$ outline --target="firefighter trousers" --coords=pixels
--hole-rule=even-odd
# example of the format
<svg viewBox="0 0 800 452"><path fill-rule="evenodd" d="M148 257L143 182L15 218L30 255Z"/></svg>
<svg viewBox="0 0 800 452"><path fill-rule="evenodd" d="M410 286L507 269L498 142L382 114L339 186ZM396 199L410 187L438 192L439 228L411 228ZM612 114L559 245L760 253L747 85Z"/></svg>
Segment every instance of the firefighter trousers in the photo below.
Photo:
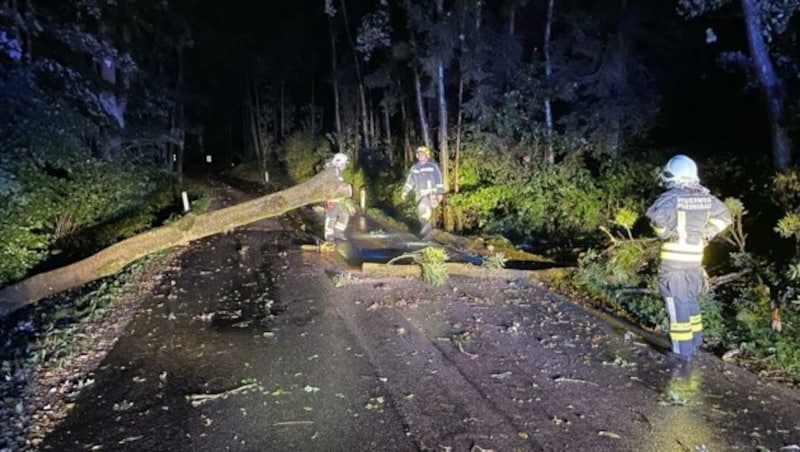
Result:
<svg viewBox="0 0 800 452"><path fill-rule="evenodd" d="M698 298L705 285L705 275L702 267L676 268L663 265L659 268L658 279L659 289L664 301L666 310L669 320L669 335L673 352L683 357L690 358L703 342L703 326Z"/></svg>
<svg viewBox="0 0 800 452"><path fill-rule="evenodd" d="M340 202L330 201L327 204L325 213L324 238L326 241L341 240L346 240L345 231L349 222L349 214L346 208Z"/></svg>
<svg viewBox="0 0 800 452"><path fill-rule="evenodd" d="M424 195L419 200L417 204L417 214L420 225L420 238L424 240L431 240L431 236L433 227L433 212L436 206L438 206L438 200L436 195Z"/></svg>

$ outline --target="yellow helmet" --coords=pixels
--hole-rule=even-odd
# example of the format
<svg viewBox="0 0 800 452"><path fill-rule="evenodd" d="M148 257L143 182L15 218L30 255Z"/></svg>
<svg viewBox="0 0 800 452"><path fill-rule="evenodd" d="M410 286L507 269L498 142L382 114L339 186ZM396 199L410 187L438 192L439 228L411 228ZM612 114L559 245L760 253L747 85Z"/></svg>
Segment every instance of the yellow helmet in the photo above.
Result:
<svg viewBox="0 0 800 452"><path fill-rule="evenodd" d="M420 146L416 149L416 153L418 154L421 153L427 155L425 156L429 158L431 157L431 153L430 149L426 146Z"/></svg>

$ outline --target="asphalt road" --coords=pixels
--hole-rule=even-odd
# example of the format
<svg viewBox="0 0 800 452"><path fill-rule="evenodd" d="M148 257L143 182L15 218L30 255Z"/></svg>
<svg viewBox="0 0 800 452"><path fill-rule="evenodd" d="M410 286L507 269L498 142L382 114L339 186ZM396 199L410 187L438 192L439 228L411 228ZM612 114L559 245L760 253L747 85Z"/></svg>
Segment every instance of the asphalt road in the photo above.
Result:
<svg viewBox="0 0 800 452"><path fill-rule="evenodd" d="M800 440L800 397L797 391L765 380L709 355L702 355L689 371L681 370L633 332L608 323L528 280L452 278L442 287L432 287L414 279L361 279L338 258L301 251L292 232L278 220L270 220L193 243L165 273L101 366L91 376L93 383L82 390L67 418L45 440L41 450L188 451L403 451L426 450L457 451L570 450L647 451L798 450Z"/></svg>

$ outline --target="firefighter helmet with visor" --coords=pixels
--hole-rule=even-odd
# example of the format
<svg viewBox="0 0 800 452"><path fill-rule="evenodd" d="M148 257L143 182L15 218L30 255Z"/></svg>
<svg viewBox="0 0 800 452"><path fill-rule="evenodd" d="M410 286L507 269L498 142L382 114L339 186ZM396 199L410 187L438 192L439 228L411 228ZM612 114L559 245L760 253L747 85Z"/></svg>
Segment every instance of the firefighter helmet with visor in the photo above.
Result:
<svg viewBox="0 0 800 452"><path fill-rule="evenodd" d="M698 170L697 166L693 160L685 155L680 154L671 158L664 167L661 172L661 182L664 187L669 188L690 186L699 184Z"/></svg>
<svg viewBox="0 0 800 452"><path fill-rule="evenodd" d="M330 163L335 166L340 166L340 167L345 165L348 164L349 160L348 156L346 154L340 153L336 153L333 157Z"/></svg>

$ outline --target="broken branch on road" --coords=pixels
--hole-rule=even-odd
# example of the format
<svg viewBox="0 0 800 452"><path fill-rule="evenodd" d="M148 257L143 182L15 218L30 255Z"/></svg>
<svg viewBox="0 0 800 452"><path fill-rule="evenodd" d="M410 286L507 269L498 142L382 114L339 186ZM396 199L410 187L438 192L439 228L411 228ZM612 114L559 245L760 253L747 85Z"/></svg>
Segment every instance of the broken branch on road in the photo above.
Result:
<svg viewBox="0 0 800 452"><path fill-rule="evenodd" d="M250 383L223 392L211 394L191 394L186 396L186 400L190 401L191 405L195 407L199 406L208 401L220 399L224 399L231 395L243 393L249 390L257 388L257 383Z"/></svg>

